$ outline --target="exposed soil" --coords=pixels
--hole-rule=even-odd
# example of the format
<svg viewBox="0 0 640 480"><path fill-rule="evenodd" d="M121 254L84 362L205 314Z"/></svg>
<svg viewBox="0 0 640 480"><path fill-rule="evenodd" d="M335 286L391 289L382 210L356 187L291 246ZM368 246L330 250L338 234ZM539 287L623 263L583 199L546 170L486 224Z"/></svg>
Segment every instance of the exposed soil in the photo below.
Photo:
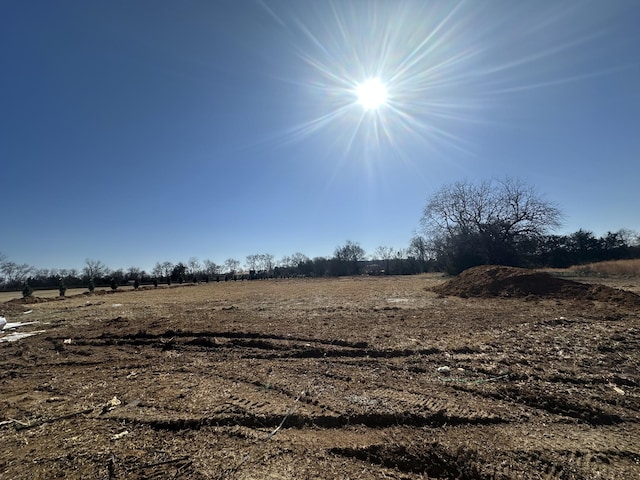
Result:
<svg viewBox="0 0 640 480"><path fill-rule="evenodd" d="M599 284L588 284L566 279L554 277L548 273L512 267L498 266L480 266L469 269L447 282L433 287L433 291L445 295L453 295L463 297L528 297L533 296L566 300L610 302L629 307L635 307L640 308L640 295L627 291Z"/></svg>
<svg viewBox="0 0 640 480"><path fill-rule="evenodd" d="M0 313L10 322L39 322L18 329L38 334L0 346L0 479L88 478L105 479L128 478L260 479L264 478L613 479L640 478L640 310L631 292L567 281L526 271L489 266L449 280L433 276L235 282L74 297L56 301L23 304L19 301L0 304Z"/></svg>

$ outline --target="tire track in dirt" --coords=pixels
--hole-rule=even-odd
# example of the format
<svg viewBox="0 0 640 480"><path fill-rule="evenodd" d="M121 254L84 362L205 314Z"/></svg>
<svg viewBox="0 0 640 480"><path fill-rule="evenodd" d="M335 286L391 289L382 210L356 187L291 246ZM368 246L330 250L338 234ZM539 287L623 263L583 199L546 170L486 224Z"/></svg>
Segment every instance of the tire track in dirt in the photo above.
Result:
<svg viewBox="0 0 640 480"><path fill-rule="evenodd" d="M519 419L503 402L489 401L471 394L457 395L453 401L451 396L443 395L433 389L427 393L412 392L407 390L391 388L381 388L371 391L370 396L379 399L383 408L396 408L400 410L423 412L430 414L441 414L449 419L448 425L508 423Z"/></svg>
<svg viewBox="0 0 640 480"><path fill-rule="evenodd" d="M401 445L377 444L359 448L332 448L328 452L338 455L380 465L406 473L425 474L430 478L447 479L488 480L494 477L482 474L477 465L477 461L473 452L461 448L455 452L451 452L437 443L432 443L418 449Z"/></svg>
<svg viewBox="0 0 640 480"><path fill-rule="evenodd" d="M554 395L530 386L525 390L516 386L501 387L494 393L488 394L494 398L510 401L521 404L559 416L574 418L580 422L596 426L601 425L613 425L622 423L626 420L616 414L586 403L574 401L559 395Z"/></svg>

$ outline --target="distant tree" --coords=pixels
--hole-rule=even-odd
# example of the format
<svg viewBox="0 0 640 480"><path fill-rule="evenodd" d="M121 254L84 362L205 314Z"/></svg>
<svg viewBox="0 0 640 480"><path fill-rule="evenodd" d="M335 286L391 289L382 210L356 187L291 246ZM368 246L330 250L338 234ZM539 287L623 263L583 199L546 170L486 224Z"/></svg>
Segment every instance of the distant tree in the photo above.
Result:
<svg viewBox="0 0 640 480"><path fill-rule="evenodd" d="M23 297L31 297L33 293L33 288L28 284L30 283L25 283L22 291Z"/></svg>
<svg viewBox="0 0 640 480"><path fill-rule="evenodd" d="M384 266L384 273L388 275L392 273L390 267L390 262L393 257L394 259L395 252L394 248L385 246L378 246L374 252L372 258L375 260L379 260L383 262Z"/></svg>
<svg viewBox="0 0 640 480"><path fill-rule="evenodd" d="M170 277L174 267L173 263L168 261L166 261L162 263L162 268L164 276L168 278Z"/></svg>
<svg viewBox="0 0 640 480"><path fill-rule="evenodd" d="M20 285L25 283L34 269L30 266L26 264L18 264L14 262L6 260L5 256L5 260L0 263L0 273L2 273L4 285L11 288L19 288Z"/></svg>
<svg viewBox="0 0 640 480"><path fill-rule="evenodd" d="M330 273L330 260L324 257L314 257L312 261L313 271L313 275L316 277L322 277Z"/></svg>
<svg viewBox="0 0 640 480"><path fill-rule="evenodd" d="M187 271L187 267L182 262L178 262L173 268L170 276L173 281L178 281L179 283L183 283L184 279L185 274L186 275Z"/></svg>
<svg viewBox="0 0 640 480"><path fill-rule="evenodd" d="M247 255L245 261L245 268L250 271L256 271L260 269L259 266L260 261L259 256L260 255L254 254L250 254L252 255Z"/></svg>
<svg viewBox="0 0 640 480"><path fill-rule="evenodd" d="M154 266L151 272L154 278L164 277L164 270L162 264L158 261Z"/></svg>
<svg viewBox="0 0 640 480"><path fill-rule="evenodd" d="M297 269L299 269L301 265L309 261L311 259L304 254L300 252L295 252L297 253L292 254L290 258L291 260L291 266Z"/></svg>
<svg viewBox="0 0 640 480"><path fill-rule="evenodd" d="M365 250L359 245L359 243L348 240L345 245L336 247L334 252L334 256L331 261L331 273L338 276L345 275L355 275L360 273L360 269L359 262L366 258Z"/></svg>
<svg viewBox="0 0 640 480"><path fill-rule="evenodd" d="M419 273L427 272L427 263L429 252L429 247L426 239L422 236L417 234L412 237L407 252L408 256L414 258L418 262L419 268Z"/></svg>
<svg viewBox="0 0 640 480"><path fill-rule="evenodd" d="M113 291L115 291L118 287L118 283L115 278L111 278L110 282L110 286Z"/></svg>
<svg viewBox="0 0 640 480"><path fill-rule="evenodd" d="M240 262L237 260L232 258L228 258L224 263L224 267L226 272L232 275L234 275L240 268Z"/></svg>
<svg viewBox="0 0 640 480"><path fill-rule="evenodd" d="M134 266L132 266L127 269L127 271L125 275L126 280L140 280L142 277L144 272L139 268Z"/></svg>
<svg viewBox="0 0 640 480"><path fill-rule="evenodd" d="M279 261L278 259L277 266L283 269L290 269L295 267L291 256L287 255L284 255Z"/></svg>
<svg viewBox="0 0 640 480"><path fill-rule="evenodd" d="M59 295L60 297L64 297L67 289L62 278L60 278L59 287L58 286L59 291Z"/></svg>
<svg viewBox="0 0 640 480"><path fill-rule="evenodd" d="M110 272L111 278L115 280L118 285L123 284L125 279L125 274L123 270L121 269L117 269Z"/></svg>
<svg viewBox="0 0 640 480"><path fill-rule="evenodd" d="M421 223L432 252L447 271L457 273L469 267L480 264L494 264L521 265L525 263L532 247L548 230L560 225L561 213L555 204L545 200L530 186L520 180L508 179L475 183L464 181L444 186L429 198L423 212Z"/></svg>
<svg viewBox="0 0 640 480"><path fill-rule="evenodd" d="M568 245L571 256L571 264L578 264L592 262L599 260L601 247L601 241L590 231L581 229L568 236Z"/></svg>
<svg viewBox="0 0 640 480"><path fill-rule="evenodd" d="M4 276L4 265L8 260L6 255L1 252L0 253L0 286L5 286L6 280Z"/></svg>
<svg viewBox="0 0 640 480"><path fill-rule="evenodd" d="M94 280L105 277L109 274L109 270L106 265L101 262L100 260L96 260L87 258L85 261L85 266L83 269L83 273L85 277L89 280Z"/></svg>
<svg viewBox="0 0 640 480"><path fill-rule="evenodd" d="M216 275L220 272L220 266L218 265L214 262L210 260L206 259L203 263L204 263L204 270L207 275L207 276L211 276Z"/></svg>
<svg viewBox="0 0 640 480"><path fill-rule="evenodd" d="M194 275L200 273L202 269L202 265L200 263L199 259L196 257L190 257L187 263L188 267L188 270L189 274Z"/></svg>
<svg viewBox="0 0 640 480"><path fill-rule="evenodd" d="M266 253L261 256L263 270L270 273L272 272L275 266L275 259L274 255Z"/></svg>

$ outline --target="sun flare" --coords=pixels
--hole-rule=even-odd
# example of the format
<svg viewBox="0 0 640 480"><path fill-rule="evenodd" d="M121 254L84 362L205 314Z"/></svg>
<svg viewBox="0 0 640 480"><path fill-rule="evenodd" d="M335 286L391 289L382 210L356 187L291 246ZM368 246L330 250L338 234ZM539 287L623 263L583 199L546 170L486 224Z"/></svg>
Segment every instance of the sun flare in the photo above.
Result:
<svg viewBox="0 0 640 480"><path fill-rule="evenodd" d="M363 108L366 111L378 109L386 104L388 96L387 89L383 82L378 78L371 78L362 83L357 86L356 91L357 101Z"/></svg>
<svg viewBox="0 0 640 480"><path fill-rule="evenodd" d="M451 151L473 154L467 135L469 125L491 124L486 115L495 106L521 91L535 90L578 80L581 76L566 76L553 65L564 65L564 56L592 41L589 31L575 38L558 27L571 19L577 8L572 6L541 9L513 6L506 17L514 25L531 14L532 28L519 31L510 40L510 48L504 49L504 23L474 2L425 2L421 0L408 0L401 2L311 2L315 7L310 13L305 2L300 2L300 11L277 13L258 0L278 23L287 38L300 40L291 43L300 62L297 66L305 76L293 83L303 88L305 112L300 121L281 133L283 141L296 141L323 131L331 132L332 145L343 146L345 152L363 150L369 155L389 147L404 154L408 152L407 145L419 142L422 148L439 154ZM468 28L471 23L482 28Z"/></svg>

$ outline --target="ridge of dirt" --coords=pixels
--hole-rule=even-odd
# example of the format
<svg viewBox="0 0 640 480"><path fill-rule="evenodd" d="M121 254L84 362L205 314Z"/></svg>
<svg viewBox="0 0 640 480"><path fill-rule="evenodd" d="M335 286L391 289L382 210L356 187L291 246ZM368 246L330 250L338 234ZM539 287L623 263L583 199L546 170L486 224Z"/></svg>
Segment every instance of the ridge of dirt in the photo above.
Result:
<svg viewBox="0 0 640 480"><path fill-rule="evenodd" d="M436 293L449 296L489 298L494 297L508 297L523 298L532 296L568 300L586 300L615 303L622 306L633 307L640 307L640 296L635 293L598 284L586 284L570 280L555 277L547 273L515 267L490 265L474 267L464 271L459 275L444 283L430 288Z"/></svg>

